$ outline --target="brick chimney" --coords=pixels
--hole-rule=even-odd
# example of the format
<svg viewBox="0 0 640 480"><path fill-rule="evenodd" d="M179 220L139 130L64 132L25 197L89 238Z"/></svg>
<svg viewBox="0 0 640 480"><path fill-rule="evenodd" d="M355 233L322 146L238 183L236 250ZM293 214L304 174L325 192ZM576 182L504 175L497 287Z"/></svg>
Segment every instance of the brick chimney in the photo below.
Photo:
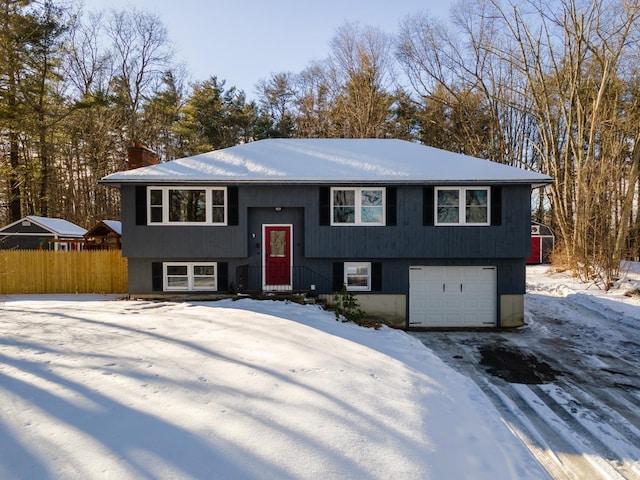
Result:
<svg viewBox="0 0 640 480"><path fill-rule="evenodd" d="M159 163L159 159L157 153L138 142L135 142L134 145L128 148L128 163L129 169L133 169L146 166L157 164Z"/></svg>

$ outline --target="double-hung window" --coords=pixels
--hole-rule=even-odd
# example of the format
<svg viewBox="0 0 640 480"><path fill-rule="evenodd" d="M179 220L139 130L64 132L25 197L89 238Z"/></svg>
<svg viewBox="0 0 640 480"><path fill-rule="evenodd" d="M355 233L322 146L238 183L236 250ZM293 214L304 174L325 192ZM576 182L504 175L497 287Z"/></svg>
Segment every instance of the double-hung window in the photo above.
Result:
<svg viewBox="0 0 640 480"><path fill-rule="evenodd" d="M149 224L181 224L204 225L227 225L227 189L222 187L148 187L148 214Z"/></svg>
<svg viewBox="0 0 640 480"><path fill-rule="evenodd" d="M177 262L173 263L163 263L164 291L189 291L200 290L213 291L217 290L217 263L192 263Z"/></svg>
<svg viewBox="0 0 640 480"><path fill-rule="evenodd" d="M436 211L436 225L490 225L490 187L437 187L435 190L436 203L435 207Z"/></svg>
<svg viewBox="0 0 640 480"><path fill-rule="evenodd" d="M348 291L371 291L371 262L344 262L344 283Z"/></svg>
<svg viewBox="0 0 640 480"><path fill-rule="evenodd" d="M331 225L385 225L385 189L374 187L333 187L331 190Z"/></svg>

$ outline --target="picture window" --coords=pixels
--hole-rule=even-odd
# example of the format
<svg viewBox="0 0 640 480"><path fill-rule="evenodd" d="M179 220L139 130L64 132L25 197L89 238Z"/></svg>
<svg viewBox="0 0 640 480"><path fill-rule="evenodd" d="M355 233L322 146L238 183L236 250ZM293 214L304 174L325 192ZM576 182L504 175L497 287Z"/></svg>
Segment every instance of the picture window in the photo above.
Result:
<svg viewBox="0 0 640 480"><path fill-rule="evenodd" d="M489 187L442 187L435 189L435 195L436 199L435 206L435 210L436 225L489 225L490 200Z"/></svg>
<svg viewBox="0 0 640 480"><path fill-rule="evenodd" d="M149 224L227 225L227 191L225 187L208 188L186 187L149 187L148 194Z"/></svg>
<svg viewBox="0 0 640 480"><path fill-rule="evenodd" d="M331 225L385 225L385 189L368 187L366 188L352 188L334 187L331 191L331 208L332 214Z"/></svg>

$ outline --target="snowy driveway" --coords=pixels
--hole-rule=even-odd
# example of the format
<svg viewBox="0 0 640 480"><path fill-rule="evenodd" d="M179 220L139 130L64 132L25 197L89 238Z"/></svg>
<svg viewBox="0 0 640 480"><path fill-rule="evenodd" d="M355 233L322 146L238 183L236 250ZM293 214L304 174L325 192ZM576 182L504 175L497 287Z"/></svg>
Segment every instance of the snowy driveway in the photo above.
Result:
<svg viewBox="0 0 640 480"><path fill-rule="evenodd" d="M386 328L375 330L335 321L333 314L313 306L250 300L213 302L209 304L179 304L136 301L81 301L77 298L49 299L28 297L0 302L0 480L172 479L261 480L346 479L408 479L539 480L546 477L543 470L471 380L456 373L416 340L403 332Z"/></svg>
<svg viewBox="0 0 640 480"><path fill-rule="evenodd" d="M559 479L640 479L640 309L637 298L583 289L560 277L554 282L542 276L539 267L530 269L526 300L527 326L512 332L426 332L413 334L450 366L473 379L491 400L516 432L553 477Z"/></svg>

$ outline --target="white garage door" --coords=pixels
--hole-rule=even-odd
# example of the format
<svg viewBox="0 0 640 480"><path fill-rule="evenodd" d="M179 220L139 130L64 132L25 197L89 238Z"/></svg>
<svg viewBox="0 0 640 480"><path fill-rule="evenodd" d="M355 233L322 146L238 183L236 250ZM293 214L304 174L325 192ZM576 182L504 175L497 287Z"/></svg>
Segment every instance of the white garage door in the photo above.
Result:
<svg viewBox="0 0 640 480"><path fill-rule="evenodd" d="M429 327L496 327L497 309L497 267L478 267L474 266L452 267L417 266L410 267L409 290L409 325Z"/></svg>

